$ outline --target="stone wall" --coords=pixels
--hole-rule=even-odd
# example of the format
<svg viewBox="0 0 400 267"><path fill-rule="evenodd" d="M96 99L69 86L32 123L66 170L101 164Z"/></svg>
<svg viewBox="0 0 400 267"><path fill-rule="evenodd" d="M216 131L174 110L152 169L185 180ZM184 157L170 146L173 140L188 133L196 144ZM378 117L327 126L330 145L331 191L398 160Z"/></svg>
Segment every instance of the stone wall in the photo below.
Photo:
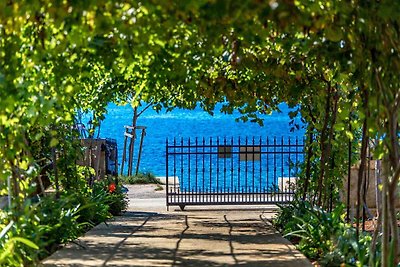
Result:
<svg viewBox="0 0 400 267"><path fill-rule="evenodd" d="M366 172L366 203L369 208L376 208L377 199L376 192L376 188L377 184L376 179L376 174L375 176L377 161L372 159L367 165ZM359 165L351 167L350 180L350 194L348 194L348 176L346 175L343 182L343 189L341 192L341 198L343 203L347 205L348 195L350 195L350 208L354 208L356 204L357 198L358 179Z"/></svg>

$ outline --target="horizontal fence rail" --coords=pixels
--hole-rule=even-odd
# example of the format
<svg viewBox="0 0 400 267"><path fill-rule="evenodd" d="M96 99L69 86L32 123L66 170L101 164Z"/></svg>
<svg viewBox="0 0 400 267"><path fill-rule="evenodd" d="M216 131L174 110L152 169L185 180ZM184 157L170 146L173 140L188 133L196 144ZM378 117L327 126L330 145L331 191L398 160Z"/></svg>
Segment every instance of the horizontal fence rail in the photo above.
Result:
<svg viewBox="0 0 400 267"><path fill-rule="evenodd" d="M265 138L225 139L199 139L195 139L176 139L166 142L166 196L167 206L176 205L182 209L187 205L210 205L261 204L284 203L290 202L293 198L297 178L304 155L303 149L304 139Z"/></svg>

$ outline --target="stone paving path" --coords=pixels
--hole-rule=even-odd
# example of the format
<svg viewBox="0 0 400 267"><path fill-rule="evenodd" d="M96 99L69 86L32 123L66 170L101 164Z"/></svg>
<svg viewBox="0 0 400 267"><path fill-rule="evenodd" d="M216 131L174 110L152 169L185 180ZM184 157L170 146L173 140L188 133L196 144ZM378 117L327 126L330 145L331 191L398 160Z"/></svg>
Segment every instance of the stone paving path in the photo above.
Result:
<svg viewBox="0 0 400 267"><path fill-rule="evenodd" d="M209 209L189 207L187 211L182 212L174 208L170 212L165 211L165 204L164 199L138 199L131 201L130 209L122 216L117 217L105 224L101 224L94 228L76 241L68 245L43 261L42 266L197 266L201 267L212 266L311 266L310 262L289 242L274 230L267 220L274 214L270 207L246 208L240 209L221 207L216 207Z"/></svg>

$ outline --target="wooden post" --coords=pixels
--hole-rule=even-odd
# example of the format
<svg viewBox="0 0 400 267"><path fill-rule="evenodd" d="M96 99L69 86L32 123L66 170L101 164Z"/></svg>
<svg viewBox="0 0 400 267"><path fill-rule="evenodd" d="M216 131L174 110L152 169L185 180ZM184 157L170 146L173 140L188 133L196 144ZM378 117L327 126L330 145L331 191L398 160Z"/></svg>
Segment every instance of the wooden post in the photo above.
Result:
<svg viewBox="0 0 400 267"><path fill-rule="evenodd" d="M101 171L103 168L100 169L101 153L101 148L102 146L101 141L100 143L98 139L96 139L96 162L95 171L98 179L100 180L102 178Z"/></svg>
<svg viewBox="0 0 400 267"><path fill-rule="evenodd" d="M126 159L126 150L127 140L127 136L125 135L127 130L125 128L124 139L123 153L122 158L121 169L121 173L119 174L123 175L124 167Z"/></svg>
<svg viewBox="0 0 400 267"><path fill-rule="evenodd" d="M146 128L143 128L142 130L140 143L138 155L138 160L137 162L135 175L137 175L139 171L139 167L140 163L142 150L144 137L146 135L145 130L146 132Z"/></svg>
<svg viewBox="0 0 400 267"><path fill-rule="evenodd" d="M131 176L132 174L132 169L134 153L134 145L136 138L136 125L137 121L138 113L137 114L138 109L136 106L134 109L134 113L132 123L132 128L131 133L132 137L130 141L129 155L128 170L128 176Z"/></svg>

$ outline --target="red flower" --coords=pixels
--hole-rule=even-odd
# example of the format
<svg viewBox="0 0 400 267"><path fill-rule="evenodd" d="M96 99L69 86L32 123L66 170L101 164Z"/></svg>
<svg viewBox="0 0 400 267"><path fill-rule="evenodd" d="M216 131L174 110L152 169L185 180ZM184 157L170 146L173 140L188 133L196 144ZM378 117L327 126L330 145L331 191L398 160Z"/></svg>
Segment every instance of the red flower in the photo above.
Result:
<svg viewBox="0 0 400 267"><path fill-rule="evenodd" d="M108 188L109 192L112 193L116 190L116 186L115 183L111 183Z"/></svg>

